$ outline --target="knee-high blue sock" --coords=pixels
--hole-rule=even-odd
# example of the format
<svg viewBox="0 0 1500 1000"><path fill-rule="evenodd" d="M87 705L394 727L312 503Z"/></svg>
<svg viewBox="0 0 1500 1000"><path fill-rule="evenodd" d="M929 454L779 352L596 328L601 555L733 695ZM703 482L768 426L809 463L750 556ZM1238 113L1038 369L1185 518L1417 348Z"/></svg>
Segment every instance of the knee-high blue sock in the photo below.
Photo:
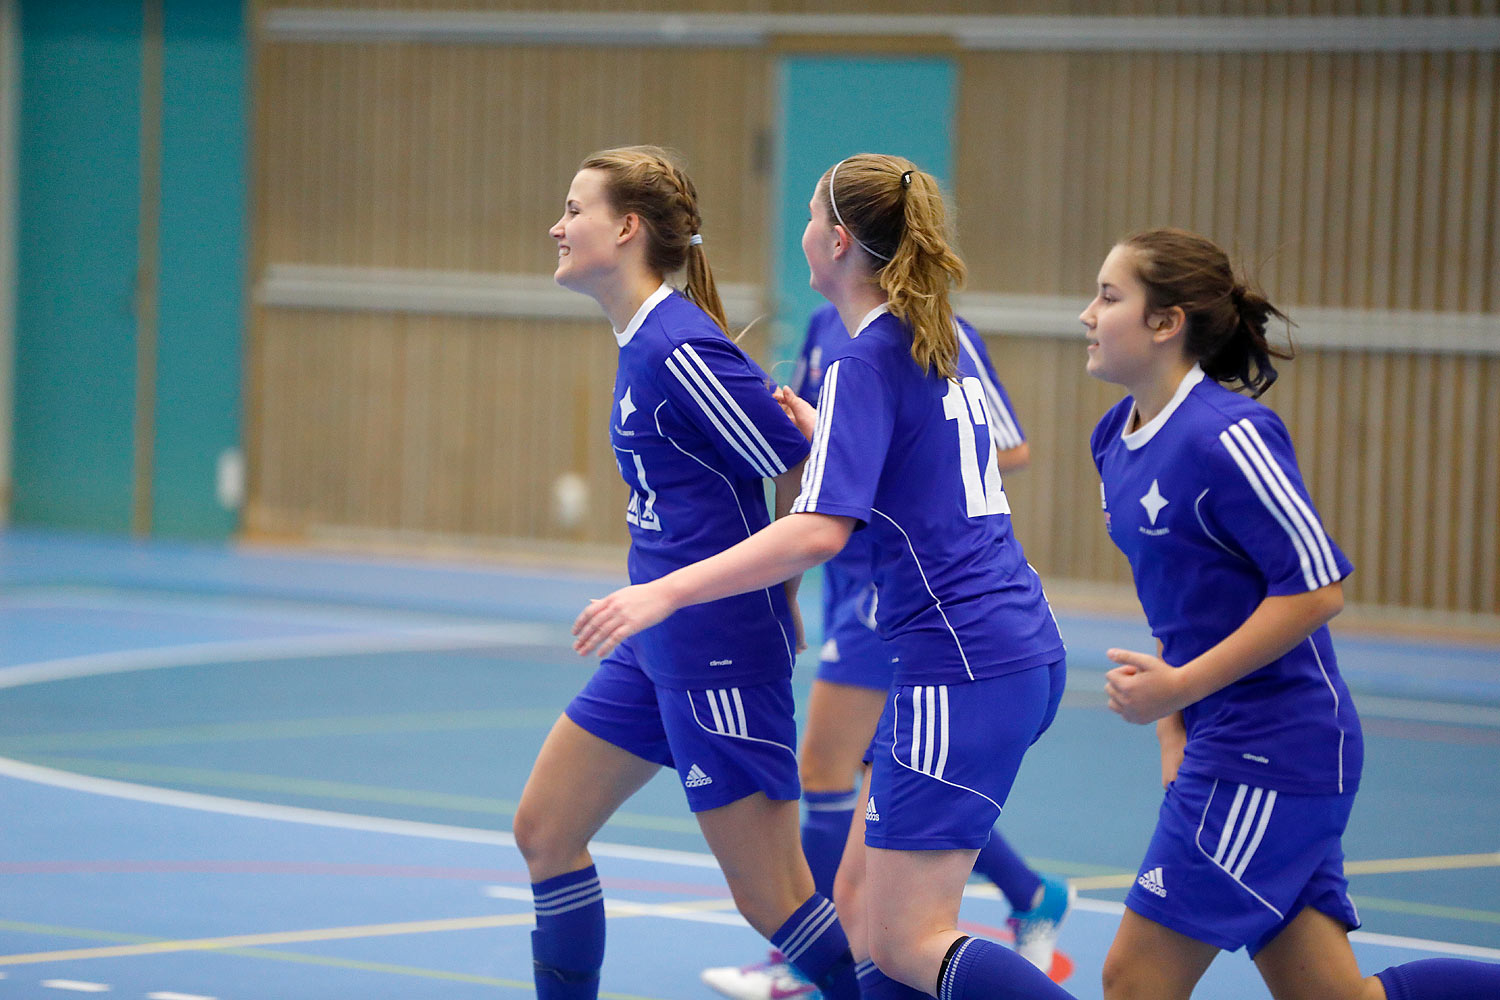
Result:
<svg viewBox="0 0 1500 1000"><path fill-rule="evenodd" d="M877 968L872 961L867 960L856 965L861 1000L930 1000L931 994L914 989L888 977Z"/></svg>
<svg viewBox="0 0 1500 1000"><path fill-rule="evenodd" d="M532 935L535 986L539 1000L596 1000L599 989L599 971L603 962L605 935L605 914L602 891L595 866L590 867L532 884L537 926Z"/></svg>
<svg viewBox="0 0 1500 1000"><path fill-rule="evenodd" d="M942 1000L1072 1000L1072 995L1053 982L1028 961L1009 949L989 940L967 937L958 939L950 949L940 974L936 996Z"/></svg>
<svg viewBox="0 0 1500 1000"><path fill-rule="evenodd" d="M1458 959L1439 958L1416 961L1388 968L1377 973L1389 1000L1473 1000L1480 997L1500 997L1500 964Z"/></svg>
<svg viewBox="0 0 1500 1000"><path fill-rule="evenodd" d="M858 1000L859 990L849 945L832 903L820 893L813 893L771 937L771 943L790 963L820 990L826 1000Z"/></svg>
<svg viewBox="0 0 1500 1000"><path fill-rule="evenodd" d="M997 830L992 830L989 841L980 851L975 863L975 870L994 882L1007 899L1014 911L1032 910L1038 901L1038 890L1041 886L1041 879L1010 846Z"/></svg>
<svg viewBox="0 0 1500 1000"><path fill-rule="evenodd" d="M851 788L843 791L823 792L804 792L803 799L806 807L801 829L801 843L814 880L816 891L825 897L832 898L834 878L849 834L856 797L855 789Z"/></svg>

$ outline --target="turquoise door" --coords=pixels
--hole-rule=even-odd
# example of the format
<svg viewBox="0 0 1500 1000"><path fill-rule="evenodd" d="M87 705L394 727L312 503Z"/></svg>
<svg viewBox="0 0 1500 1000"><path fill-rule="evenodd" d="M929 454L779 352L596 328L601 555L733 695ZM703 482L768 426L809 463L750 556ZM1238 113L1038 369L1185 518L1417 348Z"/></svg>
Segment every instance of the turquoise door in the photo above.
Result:
<svg viewBox="0 0 1500 1000"><path fill-rule="evenodd" d="M808 286L808 272L800 244L813 188L823 173L838 160L860 151L903 155L951 186L957 68L951 59L793 56L784 58L777 71L780 100L775 185L778 206L772 270L777 323L772 346L773 362L795 357L808 317L824 300Z"/></svg>

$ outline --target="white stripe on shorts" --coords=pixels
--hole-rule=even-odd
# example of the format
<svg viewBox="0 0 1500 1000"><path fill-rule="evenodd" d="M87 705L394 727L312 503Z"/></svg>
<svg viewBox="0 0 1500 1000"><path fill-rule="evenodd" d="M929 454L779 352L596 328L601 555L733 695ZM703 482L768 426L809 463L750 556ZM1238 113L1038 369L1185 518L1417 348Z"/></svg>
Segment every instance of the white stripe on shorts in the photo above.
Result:
<svg viewBox="0 0 1500 1000"><path fill-rule="evenodd" d="M939 778L943 778L949 751L949 712L948 689L946 685L932 686L918 686L912 688L913 717L911 727L910 767L914 770Z"/></svg>
<svg viewBox="0 0 1500 1000"><path fill-rule="evenodd" d="M1242 878L1262 840L1274 808L1278 792L1241 784L1237 786L1236 793L1223 827L1213 859L1214 863L1238 880Z"/></svg>

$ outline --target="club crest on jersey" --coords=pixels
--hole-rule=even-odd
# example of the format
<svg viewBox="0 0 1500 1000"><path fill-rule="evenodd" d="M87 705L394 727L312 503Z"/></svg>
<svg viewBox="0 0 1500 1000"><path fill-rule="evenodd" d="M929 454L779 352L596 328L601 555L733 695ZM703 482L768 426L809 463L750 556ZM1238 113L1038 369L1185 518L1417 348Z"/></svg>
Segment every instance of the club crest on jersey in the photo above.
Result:
<svg viewBox="0 0 1500 1000"><path fill-rule="evenodd" d="M1154 479L1147 493L1140 498L1140 503L1145 509L1150 521L1151 527L1140 527L1141 533L1155 536L1168 534L1170 529L1166 527L1156 527L1157 520L1163 508L1169 505L1169 501L1161 495L1158 479Z"/></svg>
<svg viewBox="0 0 1500 1000"><path fill-rule="evenodd" d="M620 416L619 423L622 428L629 418L637 409L631 398L631 388L627 387L619 402L619 408ZM622 429L622 433L634 433L632 432L624 432Z"/></svg>

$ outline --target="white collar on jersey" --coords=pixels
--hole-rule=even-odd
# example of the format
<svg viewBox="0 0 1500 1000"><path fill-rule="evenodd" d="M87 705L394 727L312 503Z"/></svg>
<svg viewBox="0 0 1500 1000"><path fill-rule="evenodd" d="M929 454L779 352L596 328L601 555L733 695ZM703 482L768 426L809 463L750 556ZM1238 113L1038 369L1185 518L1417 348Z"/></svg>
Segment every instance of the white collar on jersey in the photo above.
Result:
<svg viewBox="0 0 1500 1000"><path fill-rule="evenodd" d="M622 348L628 344L650 313L659 303L672 294L673 289L664 282L643 303L636 312L624 331L615 331L615 336L618 345Z"/></svg>
<svg viewBox="0 0 1500 1000"><path fill-rule="evenodd" d="M863 317L855 331L851 334L851 338L856 337L876 319L881 315L889 312L889 303L885 302L874 308Z"/></svg>
<svg viewBox="0 0 1500 1000"><path fill-rule="evenodd" d="M1129 450L1136 450L1146 445L1164 425L1194 387L1206 377L1199 364L1195 364L1183 378L1172 398L1164 408L1148 423L1134 431L1122 433L1122 439ZM1134 421L1137 408L1133 402L1130 416L1124 425L1127 429Z"/></svg>

